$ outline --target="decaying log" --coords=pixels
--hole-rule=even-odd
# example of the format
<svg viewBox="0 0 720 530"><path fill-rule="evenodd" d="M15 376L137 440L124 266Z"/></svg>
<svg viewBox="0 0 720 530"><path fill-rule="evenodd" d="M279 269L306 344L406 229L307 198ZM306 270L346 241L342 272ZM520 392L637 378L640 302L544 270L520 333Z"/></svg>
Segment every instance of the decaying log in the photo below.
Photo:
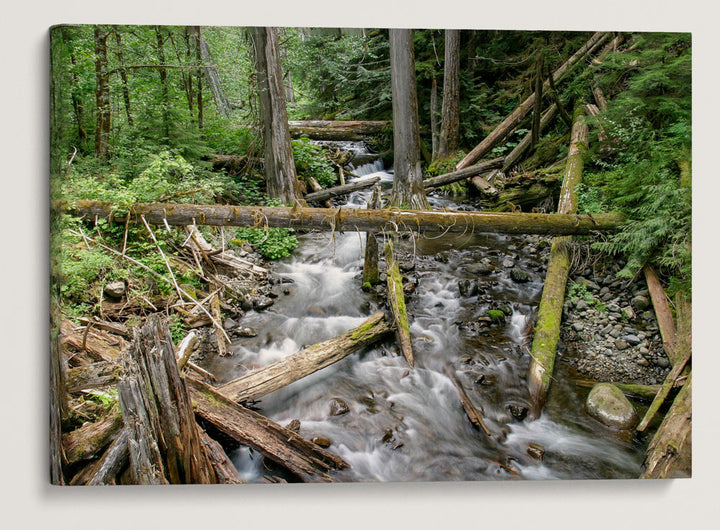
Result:
<svg viewBox="0 0 720 530"><path fill-rule="evenodd" d="M487 136L457 165L457 169L463 169L482 157L509 133L526 115L533 107L536 95L534 92L524 101L500 124ZM609 37L608 33L596 32L588 41L585 45L581 48L553 73L553 78L555 83L559 82L581 58L591 54Z"/></svg>
<svg viewBox="0 0 720 530"><path fill-rule="evenodd" d="M470 399L467 393L462 386L456 375L454 370L450 366L446 366L444 371L451 380L458 391L460 402L468 418L473 425L474 426L483 430L490 437L491 433L484 422L482 414L474 405Z"/></svg>
<svg viewBox="0 0 720 530"><path fill-rule="evenodd" d="M315 178L310 176L305 176L304 179L313 192L318 192L323 191L323 188ZM328 208L332 208L332 203L328 198L324 201L317 201L322 202L324 207ZM341 181L341 185L346 183L342 182Z"/></svg>
<svg viewBox="0 0 720 530"><path fill-rule="evenodd" d="M283 427L259 414L243 407L204 383L188 377L188 386L197 416L213 425L216 429L232 438L241 444L251 447L270 459L282 465L304 482L316 481L333 482L333 478L326 473L331 470L337 470L350 467L344 460L290 430Z"/></svg>
<svg viewBox="0 0 720 530"><path fill-rule="evenodd" d="M477 176L471 178L470 183L474 188L484 196L489 197L497 197L499 192L490 182L478 174ZM488 179L492 176L494 176L492 172L488 178ZM496 172L500 170L493 170Z"/></svg>
<svg viewBox="0 0 720 530"><path fill-rule="evenodd" d="M365 253L363 269L363 287L376 285L380 281L378 261L379 259L379 249L376 234L372 232L367 232ZM367 206L368 209L379 209L381 206L381 190L380 186L376 186L373 190L372 196Z"/></svg>
<svg viewBox="0 0 720 530"><path fill-rule="evenodd" d="M373 344L381 339L392 330L390 323L386 320L383 312L378 311L359 326L329 340L307 347L292 355L262 368L258 369L219 387L221 393L236 402L255 401L262 396L279 389L333 364L364 347Z"/></svg>
<svg viewBox="0 0 720 530"><path fill-rule="evenodd" d="M158 313L148 316L146 325L136 331L132 346L122 357L124 373L117 385L126 426L130 429L130 462L137 483L205 484L217 482L214 471L203 449L189 396L178 369L171 335L166 321Z"/></svg>
<svg viewBox="0 0 720 530"><path fill-rule="evenodd" d="M604 111L607 107L607 101L601 88L597 86L593 91L594 98L599 109Z"/></svg>
<svg viewBox="0 0 720 530"><path fill-rule="evenodd" d="M124 429L113 442L105 453L93 466L93 473L87 484L91 486L106 485L112 485L116 483L115 478L127 463L128 459L128 445L129 435L127 430Z"/></svg>
<svg viewBox="0 0 720 530"><path fill-rule="evenodd" d="M120 375L121 369L117 363L101 361L67 370L67 392L74 393L84 390L102 388L114 385Z"/></svg>
<svg viewBox="0 0 720 530"><path fill-rule="evenodd" d="M101 321L96 317L92 319L80 317L79 320L85 327L89 326L129 339L131 338L131 330L125 324L114 322Z"/></svg>
<svg viewBox="0 0 720 530"><path fill-rule="evenodd" d="M378 183L380 181L380 177L373 177L371 178L365 179L347 184L325 189L320 191L304 195L307 202L321 202L331 198L345 195L353 192L371 187Z"/></svg>
<svg viewBox="0 0 720 530"><path fill-rule="evenodd" d="M668 357L671 361L673 365L679 361L676 346L676 329L672 314L667 297L658 277L653 267L647 264L643 270L658 324L663 343L663 347Z"/></svg>
<svg viewBox="0 0 720 530"><path fill-rule="evenodd" d="M143 214L149 222L157 224L183 225L200 224L219 226L276 227L341 231L382 231L395 232L399 230L476 233L489 232L509 234L569 235L585 235L595 232L611 232L619 229L624 219L622 215L615 213L589 215L490 212L420 211L393 209L372 210L349 208L325 208L238 206L140 203L128 207L132 218ZM109 218L125 222L125 215L113 214L111 203L91 201L54 202L54 204L69 213L90 218Z"/></svg>
<svg viewBox="0 0 720 530"><path fill-rule="evenodd" d="M506 172L513 167L519 162L526 151L531 147L532 143L531 133L528 133L513 149L504 159L501 171ZM559 107L554 103L542 114L539 127L539 131L542 132L553 120Z"/></svg>
<svg viewBox="0 0 720 530"><path fill-rule="evenodd" d="M505 160L504 156L490 160L481 162L472 166L466 168L423 180L423 185L426 192L432 189L446 185L478 175L490 172L491 170L501 168Z"/></svg>
<svg viewBox="0 0 720 530"><path fill-rule="evenodd" d="M647 479L659 479L691 476L692 450L692 373L690 373L685 385L678 394L648 447L643 465L644 470L640 478Z"/></svg>
<svg viewBox="0 0 720 530"><path fill-rule="evenodd" d="M62 438L66 459L68 464L73 464L96 457L101 454L122 429L123 423L122 417L117 409L113 408L103 419L97 422L87 424L68 433L63 434Z"/></svg>
<svg viewBox="0 0 720 530"><path fill-rule="evenodd" d="M120 349L109 345L106 341L98 340L89 333L87 328L82 332L75 330L75 325L65 319L60 325L61 342L70 346L77 350L86 352L94 361L102 361L110 363L114 362L120 353Z"/></svg>
<svg viewBox="0 0 720 530"><path fill-rule="evenodd" d="M674 364L671 370L668 374L660 390L649 407L645 415L635 430L642 433L648 426L676 383L676 381L690 360L692 353L692 335L691 312L691 306L688 302L687 304L681 304L678 308L678 337L676 354L678 359Z"/></svg>
<svg viewBox="0 0 720 530"><path fill-rule="evenodd" d="M216 293L212 298L210 304L211 310L214 320L213 324L215 329L215 335L218 353L219 356L224 357L228 355L228 349L229 341L226 341L225 331L223 326L222 316L220 310L220 298Z"/></svg>
<svg viewBox="0 0 720 530"><path fill-rule="evenodd" d="M191 331L181 340L176 349L176 357L178 365L178 370L182 372L196 348L199 341L197 333L193 331Z"/></svg>
<svg viewBox="0 0 720 530"><path fill-rule="evenodd" d="M313 140L340 140L357 141L365 139L369 136L380 134L385 129L390 126L390 122L386 121L355 121L333 120L302 120L300 121L289 121L289 125L291 137L296 138L305 136Z"/></svg>
<svg viewBox="0 0 720 530"><path fill-rule="evenodd" d="M627 397L645 400L650 400L654 399L661 387L661 385L646 385L611 382L611 384L619 388ZM584 388L592 388L598 384L598 381L577 379L572 382L577 386Z"/></svg>
<svg viewBox="0 0 720 530"><path fill-rule="evenodd" d="M201 438L204 449L215 471L218 484L241 484L245 483L234 465L220 444L212 438L203 430L198 426L201 433Z"/></svg>
<svg viewBox="0 0 720 530"><path fill-rule="evenodd" d="M57 327L58 313L57 307L53 307L51 311L49 383L49 417L50 437L49 444L50 482L54 485L61 485L65 483L62 470L65 457L62 441L62 423L67 407L67 393L65 385L65 367L61 353L60 333Z"/></svg>
<svg viewBox="0 0 720 530"><path fill-rule="evenodd" d="M559 338L563 304L570 263L568 246L571 237L555 237L553 241L535 328L535 332L531 349L531 358L528 377L528 384L534 417L539 417L550 387ZM561 189L558 212L566 214L574 213L577 209L577 185L581 182L583 166L583 153L587 146L588 127L585 122L582 108L578 108L575 113L568 156Z"/></svg>
<svg viewBox="0 0 720 530"><path fill-rule="evenodd" d="M395 258L392 239L389 239L385 246L385 254L387 285L387 293L388 303L392 314L398 346L401 352L406 359L410 366L414 366L414 359L411 341L407 311L405 303L402 279L398 264Z"/></svg>

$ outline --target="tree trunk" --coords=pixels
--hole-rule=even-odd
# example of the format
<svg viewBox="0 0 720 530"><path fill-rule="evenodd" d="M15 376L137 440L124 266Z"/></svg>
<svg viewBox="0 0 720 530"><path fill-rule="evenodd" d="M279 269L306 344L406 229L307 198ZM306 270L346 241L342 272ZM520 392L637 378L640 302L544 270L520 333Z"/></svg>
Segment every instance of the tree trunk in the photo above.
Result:
<svg viewBox="0 0 720 530"><path fill-rule="evenodd" d="M510 132L525 116L533 106L535 101L535 92L524 101L457 165L457 169L463 169L482 157ZM572 67L578 63L581 58L592 53L601 43L609 37L607 33L598 32L593 35L584 46L580 49L561 66L554 72L553 77L556 83L562 79L570 72Z"/></svg>
<svg viewBox="0 0 720 530"><path fill-rule="evenodd" d="M134 124L132 116L130 97L128 77L124 61L124 55L122 45L122 38L120 32L116 30L115 32L115 36L117 48L116 53L119 64L119 72L121 77L123 97L128 124L132 127Z"/></svg>
<svg viewBox="0 0 720 530"><path fill-rule="evenodd" d="M60 26L61 35L64 43L69 49L71 63L69 80L72 103L77 125L78 138L81 142L87 140L87 133L83 127L84 115L84 107L82 98L80 95L80 83L77 71L77 63L74 51L74 47L71 43L72 38L69 34L67 26Z"/></svg>
<svg viewBox="0 0 720 530"><path fill-rule="evenodd" d="M411 341L407 311L405 301L401 275L398 264L395 258L392 239L389 239L385 247L386 277L387 275L387 291L388 305L391 309L396 335L398 347L400 351L406 359L410 366L414 366L414 358Z"/></svg>
<svg viewBox="0 0 720 530"><path fill-rule="evenodd" d="M538 143L540 136L540 128L542 107L543 85L543 49L542 48L538 50L536 62L536 71L534 91L535 95L533 110L533 117L531 131L531 147L534 148Z"/></svg>
<svg viewBox="0 0 720 530"><path fill-rule="evenodd" d="M132 220L144 216L148 223L159 225L165 224L187 226L194 224L215 226L276 227L344 231L383 231L395 233L399 231L472 232L488 232L510 234L569 235L585 235L595 232L611 232L619 229L624 219L621 215L612 213L595 215L479 212L441 211L415 211L391 209L374 210L333 208L303 208L152 203L138 203L127 207ZM107 218L121 223L125 223L126 213L113 211L113 204L96 201L53 201L53 207L75 215L90 218Z"/></svg>
<svg viewBox="0 0 720 530"><path fill-rule="evenodd" d="M438 106L438 94L437 81L435 77L433 77L430 99L430 111L431 133L431 139L432 159L435 160L438 158L439 141Z"/></svg>
<svg viewBox="0 0 720 530"><path fill-rule="evenodd" d="M130 461L138 483L202 484L216 483L216 476L204 450L189 396L178 369L171 335L167 324L159 313L148 317L147 324L137 331L129 352L123 354L122 363L124 374L117 385L126 426L130 429ZM148 463L155 469L148 469Z"/></svg>
<svg viewBox="0 0 720 530"><path fill-rule="evenodd" d="M107 43L108 34L104 26L96 25L94 30L96 86L95 90L96 102L95 156L102 161L107 161L109 157L109 146L111 126L111 113L109 79L108 66Z"/></svg>
<svg viewBox="0 0 720 530"><path fill-rule="evenodd" d="M64 479L62 469L66 459L63 448L61 426L67 399L63 374L64 370L59 333L57 327L57 317L60 308L53 307L51 314L50 347L49 413L50 439L49 447L50 453L50 480L53 485L64 485Z"/></svg>
<svg viewBox="0 0 720 530"><path fill-rule="evenodd" d="M183 70L183 78L191 123L195 124L195 97L193 79L193 73L188 71L187 75ZM195 30L190 26L185 26L183 36L184 36L186 55L185 60L186 64L190 65L194 63L193 52L193 44L195 43L194 32ZM194 65L199 67L199 64Z"/></svg>
<svg viewBox="0 0 720 530"><path fill-rule="evenodd" d="M513 167L520 161L527 150L531 148L532 142L532 134L527 134L510 153L506 156L502 165L502 171L506 172ZM540 133L551 123L557 112L558 108L557 104L552 104L542 115L538 129Z"/></svg>
<svg viewBox="0 0 720 530"><path fill-rule="evenodd" d="M377 238L375 233L368 231L366 234L366 245L363 269L363 289L378 284L380 281L378 261L379 259L379 251ZM376 186L373 191L371 198L367 206L368 209L379 209L381 206L381 190L380 186Z"/></svg>
<svg viewBox="0 0 720 530"><path fill-rule="evenodd" d="M116 483L115 478L126 464L128 460L128 453L129 435L127 430L123 429L119 436L118 435L104 454L94 465L92 469L92 476L86 484L90 486L107 485L111 485Z"/></svg>
<svg viewBox="0 0 720 530"><path fill-rule="evenodd" d="M384 129L390 126L390 122L386 121L361 121L339 120L296 120L294 121L289 121L289 129L292 138L299 138L305 136L313 140L335 140L358 141L363 140L370 136L376 135L382 133Z"/></svg>
<svg viewBox="0 0 720 530"><path fill-rule="evenodd" d="M167 68L158 68L160 78L162 102L162 111L163 133L165 139L169 141L170 135L170 129L171 125L170 120L170 99L167 78ZM164 47L164 41L163 28L160 26L155 26L157 42L156 48L159 60L161 65L165 65L166 61Z"/></svg>
<svg viewBox="0 0 720 530"><path fill-rule="evenodd" d="M227 119L231 117L232 111L228 100L223 89L217 68L214 63L210 50L205 40L200 33L200 29L198 26L196 36L198 43L201 62L207 67L203 69L214 98L218 112L221 116Z"/></svg>
<svg viewBox="0 0 720 530"><path fill-rule="evenodd" d="M654 399L661 387L661 385L652 385L630 384L612 382L610 383L620 389L627 397L650 401ZM592 388L598 384L598 381L588 380L573 380L573 383L577 386L584 388Z"/></svg>
<svg viewBox="0 0 720 530"><path fill-rule="evenodd" d="M685 385L678 394L648 447L643 465L644 471L640 478L647 479L659 479L691 476L692 450L692 372Z"/></svg>
<svg viewBox="0 0 720 530"><path fill-rule="evenodd" d="M438 158L445 158L454 155L457 150L459 141L459 102L460 42L460 30L454 30L446 29L445 34L445 54L442 109L442 123L440 132Z"/></svg>
<svg viewBox="0 0 720 530"><path fill-rule="evenodd" d="M539 417L546 400L548 391L550 387L559 337L563 303L570 262L568 247L571 237L556 237L553 241L535 327L535 332L531 350L531 359L528 378L528 384L534 417ZM578 108L575 113L570 145L557 213L572 214L577 210L577 196L576 187L581 182L583 166L583 153L587 146L588 127L585 123L582 108Z"/></svg>
<svg viewBox="0 0 720 530"><path fill-rule="evenodd" d="M208 385L193 379L187 379L188 385L197 416L211 424L218 430L241 444L252 448L272 460L282 465L304 482L320 481L333 482L327 471L350 467L343 459L323 449L294 432L279 425L271 420L236 403Z"/></svg>
<svg viewBox="0 0 720 530"><path fill-rule="evenodd" d="M373 178L352 182L352 183L325 189L305 195L305 200L308 202L321 202L328 199L346 195L355 191L368 188L374 186L380 181L380 177L373 177Z"/></svg>
<svg viewBox="0 0 720 530"><path fill-rule="evenodd" d="M254 27L252 31L260 106L260 112L263 124L264 155L267 190L270 197L279 199L287 205L303 199L296 175L288 125L285 95L282 77L276 28Z"/></svg>
<svg viewBox="0 0 720 530"><path fill-rule="evenodd" d="M384 313L377 312L359 326L331 339L303 349L293 355L254 371L219 387L221 393L236 402L254 401L267 394L273 392L337 362L364 347L375 343L391 331L391 326L385 319Z"/></svg>
<svg viewBox="0 0 720 530"><path fill-rule="evenodd" d="M197 72L197 112L198 128L202 130L204 123L203 79L204 71L205 69L200 68ZM200 26L193 26L194 31L196 62L199 67L203 62L202 55L202 43L203 41Z"/></svg>
<svg viewBox="0 0 720 530"><path fill-rule="evenodd" d="M413 43L413 31L409 29L389 29L393 119L394 167L393 189L390 204L397 207L415 209L430 209L423 187L419 145L420 146L417 98Z"/></svg>
<svg viewBox="0 0 720 530"><path fill-rule="evenodd" d="M501 157L482 162L464 169L426 179L422 182L426 191L475 176L479 174L487 173L494 169L502 168L505 158Z"/></svg>

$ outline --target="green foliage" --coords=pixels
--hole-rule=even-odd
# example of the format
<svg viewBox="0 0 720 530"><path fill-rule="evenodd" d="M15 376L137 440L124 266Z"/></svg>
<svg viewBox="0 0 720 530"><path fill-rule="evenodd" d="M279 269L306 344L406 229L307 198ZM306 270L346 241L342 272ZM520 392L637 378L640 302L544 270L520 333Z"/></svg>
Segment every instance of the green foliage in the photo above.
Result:
<svg viewBox="0 0 720 530"><path fill-rule="evenodd" d="M246 241L252 244L255 249L267 259L271 260L275 260L290 256L297 246L298 242L293 229L279 228L270 228L266 230L259 228L250 228L243 227L236 229L235 238L230 242L239 247Z"/></svg>
<svg viewBox="0 0 720 530"><path fill-rule="evenodd" d="M188 331L187 327L183 319L178 314L174 313L168 317L168 324L171 335L174 343L177 344L187 335Z"/></svg>
<svg viewBox="0 0 720 530"><path fill-rule="evenodd" d="M593 294L588 290L587 285L584 281L577 281L579 282L572 283L567 290L567 298L572 302L576 302L581 299L585 301L588 306L594 307L604 313L607 309L600 299L595 298Z"/></svg>
<svg viewBox="0 0 720 530"><path fill-rule="evenodd" d="M296 169L299 175L315 178L323 188L329 188L336 184L336 175L332 165L324 155L324 150L318 145L314 144L308 139L303 137L302 139L292 141L292 148Z"/></svg>

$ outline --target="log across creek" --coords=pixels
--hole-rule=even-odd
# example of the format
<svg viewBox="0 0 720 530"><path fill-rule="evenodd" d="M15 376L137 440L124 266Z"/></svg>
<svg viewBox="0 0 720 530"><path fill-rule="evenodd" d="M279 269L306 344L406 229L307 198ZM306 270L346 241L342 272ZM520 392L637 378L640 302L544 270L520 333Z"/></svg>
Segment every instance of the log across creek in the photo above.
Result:
<svg viewBox="0 0 720 530"><path fill-rule="evenodd" d="M76 201L53 201L52 207L77 216L92 219L104 218L119 223L140 221L143 216L148 223L186 226L193 225L262 227L282 227L309 230L395 232L410 231L429 232L528 234L551 235L586 235L596 232L613 232L620 228L624 220L621 214L611 213L591 215L585 214L555 214L500 212L429 211L390 209L353 209L333 208L275 207L177 204L163 203L137 203L121 209L109 202L80 200Z"/></svg>

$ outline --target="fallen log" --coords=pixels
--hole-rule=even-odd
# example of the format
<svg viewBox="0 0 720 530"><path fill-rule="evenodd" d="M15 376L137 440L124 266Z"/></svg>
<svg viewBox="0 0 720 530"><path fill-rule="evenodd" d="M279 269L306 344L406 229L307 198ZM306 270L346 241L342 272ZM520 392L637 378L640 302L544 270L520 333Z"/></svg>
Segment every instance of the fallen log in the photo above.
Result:
<svg viewBox="0 0 720 530"><path fill-rule="evenodd" d="M128 451L129 435L127 430L123 429L121 433L113 442L101 458L97 461L93 467L93 473L87 484L88 486L108 485L112 485L116 483L115 478L127 463L128 459Z"/></svg>
<svg viewBox="0 0 720 530"><path fill-rule="evenodd" d="M305 348L290 356L238 378L219 387L221 393L236 402L254 401L265 395L288 385L337 362L362 348L378 341L393 329L382 311L378 311L359 326L331 339Z"/></svg>
<svg viewBox="0 0 720 530"><path fill-rule="evenodd" d="M62 441L67 464L71 465L86 460L94 458L101 454L105 449L119 433L123 425L122 417L119 413L119 411L114 408L100 421L93 423L88 423L77 429L68 433L63 434Z"/></svg>
<svg viewBox="0 0 720 530"><path fill-rule="evenodd" d="M187 381L196 415L239 443L250 447L286 468L304 482L320 481L327 482L334 482L333 478L327 474L328 471L348 468L349 464L342 459L292 431L287 429L257 413L243 407L211 387L189 377Z"/></svg>
<svg viewBox="0 0 720 530"><path fill-rule="evenodd" d="M470 183L474 188L484 196L491 197L497 197L499 192L490 182L478 174L477 176L471 178ZM490 174L489 178L494 176L493 174L500 170L494 170L494 172Z"/></svg>
<svg viewBox="0 0 720 530"><path fill-rule="evenodd" d="M357 141L366 139L367 137L381 133L384 129L390 126L390 121L357 121L335 120L297 120L288 122L291 138L298 138L305 136L313 140L340 140Z"/></svg>
<svg viewBox="0 0 720 530"><path fill-rule="evenodd" d="M521 159L524 154L532 145L532 138L529 132L508 155L504 159L502 167L502 172L506 172L517 164ZM558 110L558 106L554 103L543 113L540 121L539 130L541 132L552 122Z"/></svg>
<svg viewBox="0 0 720 530"><path fill-rule="evenodd" d="M129 441L130 465L137 483L206 484L216 483L217 478L202 445L192 406L184 382L179 373L171 336L167 323L159 313L148 316L146 325L136 331L131 348L122 357L123 375L117 385L125 424L129 431Z"/></svg>
<svg viewBox="0 0 720 530"><path fill-rule="evenodd" d="M310 176L305 176L304 178L308 185L312 190L314 192L318 192L323 191L323 188L315 178ZM326 199L325 201L317 201L322 202L324 207L328 208L332 208L332 204L330 200ZM344 182L341 182L341 186L345 184Z"/></svg>
<svg viewBox="0 0 720 530"><path fill-rule="evenodd" d="M50 313L50 351L49 390L48 394L49 402L49 446L50 482L54 485L64 485L63 466L65 459L62 441L62 422L66 416L68 395L66 388L65 374L66 366L62 358L60 335L57 323L59 311L53 296L51 299L52 306Z"/></svg>
<svg viewBox="0 0 720 530"><path fill-rule="evenodd" d="M534 92L524 101L502 122L487 136L455 167L459 170L466 167L482 157L510 132L527 114L533 107L536 96ZM597 32L589 39L587 43L574 54L553 73L553 81L557 83L566 76L571 69L584 57L591 54L609 37L608 33ZM546 90L550 83L546 81L543 86Z"/></svg>
<svg viewBox="0 0 720 530"><path fill-rule="evenodd" d="M375 232L366 232L366 244L363 271L363 290L379 283L380 279L378 262L379 258L379 251L377 238ZM371 198L367 205L367 209L379 209L381 206L381 190L380 186L376 186L373 191Z"/></svg>
<svg viewBox="0 0 720 530"><path fill-rule="evenodd" d="M488 160L466 168L423 180L423 185L426 192L432 189L488 172L502 167L505 160L504 156L494 159Z"/></svg>
<svg viewBox="0 0 720 530"><path fill-rule="evenodd" d="M201 434L201 438L204 449L213 467L218 480L217 481L218 484L242 484L246 482L244 481L221 445L198 426Z"/></svg>
<svg viewBox="0 0 720 530"><path fill-rule="evenodd" d="M449 366L445 366L445 374L451 379L458 392L461 404L468 418L473 425L474 426L483 430L490 437L491 433L484 422L481 412L474 406L467 393L462 386L457 377L454 370Z"/></svg>
<svg viewBox="0 0 720 530"><path fill-rule="evenodd" d="M672 314L667 297L658 277L653 267L647 264L643 270L658 324L665 352L673 365L679 361L676 349L676 329Z"/></svg>
<svg viewBox="0 0 720 530"><path fill-rule="evenodd" d="M588 215L488 212L428 211L389 209L376 210L332 208L275 207L138 203L128 208L132 218L142 215L152 224L184 225L199 224L218 226L274 227L341 231L444 231L457 233L488 232L511 234L567 235L585 235L595 232L611 232L619 229L624 219L622 215L615 213ZM113 212L113 203L93 201L54 202L56 207L74 215L92 219L105 218L125 222L126 213Z"/></svg>
<svg viewBox="0 0 720 530"><path fill-rule="evenodd" d="M678 359L674 364L671 370L666 377L660 390L649 407L645 415L635 430L642 433L648 426L676 383L676 381L691 358L692 350L692 338L691 307L689 303L687 304L681 304L678 308L679 312L678 317L678 339L676 352Z"/></svg>
<svg viewBox="0 0 720 530"><path fill-rule="evenodd" d="M659 479L691 476L692 450L692 373L690 373L685 385L678 394L655 435L649 444L643 464L644 470L640 478L647 479Z"/></svg>
<svg viewBox="0 0 720 530"><path fill-rule="evenodd" d="M114 362L109 362L101 361L67 370L67 392L74 393L84 390L102 388L114 385L120 374L121 370L120 366Z"/></svg>
<svg viewBox="0 0 720 530"><path fill-rule="evenodd" d="M652 385L632 384L612 382L610 383L618 388L627 396L633 398L644 400L650 400L654 399L661 387L661 385ZM598 384L598 381L578 379L572 381L577 386L584 388L592 388Z"/></svg>
<svg viewBox="0 0 720 530"><path fill-rule="evenodd" d="M531 348L528 384L534 417L539 417L547 397L551 382L559 338L563 304L570 263L570 257L568 248L571 238L566 236L553 238L541 300L539 305L534 337ZM584 120L583 108L579 107L575 113L568 156L561 189L558 212L566 214L573 213L577 210L577 185L581 182L583 166L583 153L587 146L588 128Z"/></svg>
<svg viewBox="0 0 720 530"><path fill-rule="evenodd" d="M380 177L374 177L362 180L343 185L325 189L321 191L306 194L304 198L308 202L321 202L331 198L342 196L353 192L371 187L378 183L380 181Z"/></svg>
<svg viewBox="0 0 720 530"><path fill-rule="evenodd" d="M75 331L75 325L65 319L60 325L61 343L70 346L77 350L86 352L94 361L99 361L111 363L118 357L120 350L107 344L105 341L99 340L89 334L89 328L85 328L84 332Z"/></svg>
<svg viewBox="0 0 720 530"><path fill-rule="evenodd" d="M406 359L410 366L414 366L414 359L410 335L408 317L405 302L402 281L402 277L394 253L392 239L389 239L385 246L385 258L386 266L388 306L390 307L393 319L398 346L401 352Z"/></svg>

